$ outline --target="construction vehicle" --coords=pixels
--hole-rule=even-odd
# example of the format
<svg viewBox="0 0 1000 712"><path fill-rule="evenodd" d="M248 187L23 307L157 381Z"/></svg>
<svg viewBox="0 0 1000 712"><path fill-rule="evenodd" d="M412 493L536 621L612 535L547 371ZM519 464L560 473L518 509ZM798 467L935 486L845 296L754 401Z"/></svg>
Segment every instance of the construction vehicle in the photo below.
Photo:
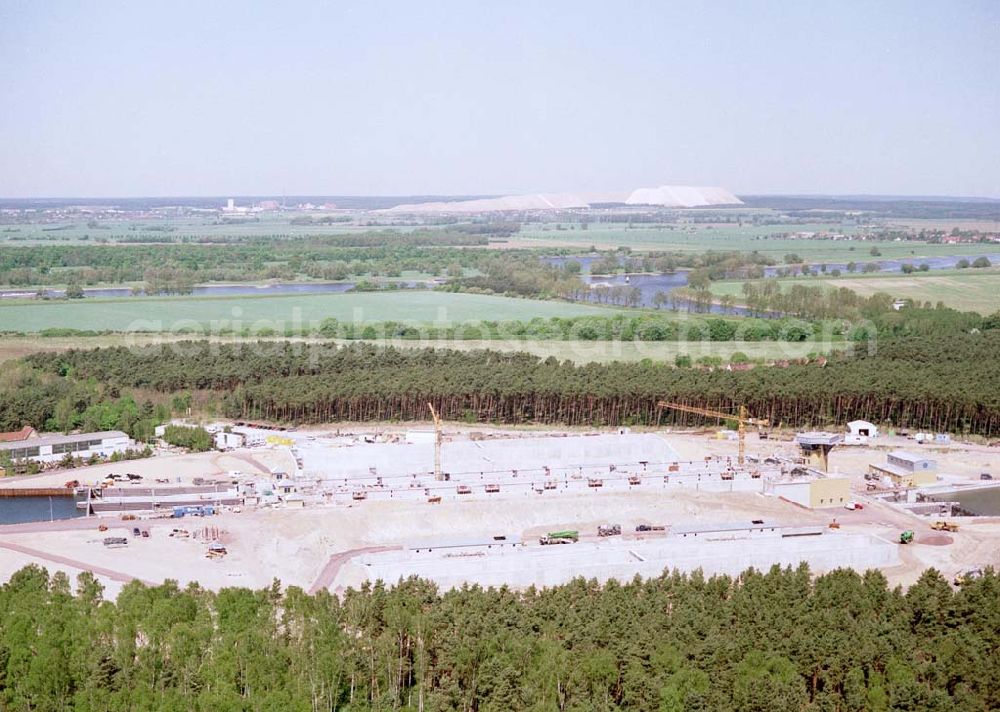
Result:
<svg viewBox="0 0 1000 712"><path fill-rule="evenodd" d="M932 523L930 528L936 531L957 532L959 529L959 525L957 524L941 520Z"/></svg>
<svg viewBox="0 0 1000 712"><path fill-rule="evenodd" d="M598 526L598 537L606 537L620 535L622 532L620 524L603 524Z"/></svg>
<svg viewBox="0 0 1000 712"><path fill-rule="evenodd" d="M977 569L971 569L959 572L954 579L954 584L957 586L963 586L982 577L983 573L982 569L975 568Z"/></svg>
<svg viewBox="0 0 1000 712"><path fill-rule="evenodd" d="M563 531L550 532L546 535L539 538L539 545L547 545L577 543L580 533L576 530L561 530Z"/></svg>
<svg viewBox="0 0 1000 712"><path fill-rule="evenodd" d="M432 415L435 427L434 456L434 475L436 480L443 480L441 461L442 431L442 425L441 420L438 415L432 404L428 401L428 406Z"/></svg>
<svg viewBox="0 0 1000 712"><path fill-rule="evenodd" d="M432 496L428 497L427 502L431 504L439 504L441 501L441 496Z"/></svg>
<svg viewBox="0 0 1000 712"><path fill-rule="evenodd" d="M738 414L731 414L675 403L660 401L657 405L658 409L668 408L677 411L737 422L738 440L738 465L743 466L745 462L745 443L746 425L752 425L757 426L759 430L769 425L769 421L750 417L745 405L740 405Z"/></svg>
<svg viewBox="0 0 1000 712"><path fill-rule="evenodd" d="M635 532L640 532L665 531L665 526L661 525L656 525L640 524L635 527Z"/></svg>
<svg viewBox="0 0 1000 712"><path fill-rule="evenodd" d="M915 536L913 530L906 530L901 533L899 541L900 544L909 544L913 542Z"/></svg>

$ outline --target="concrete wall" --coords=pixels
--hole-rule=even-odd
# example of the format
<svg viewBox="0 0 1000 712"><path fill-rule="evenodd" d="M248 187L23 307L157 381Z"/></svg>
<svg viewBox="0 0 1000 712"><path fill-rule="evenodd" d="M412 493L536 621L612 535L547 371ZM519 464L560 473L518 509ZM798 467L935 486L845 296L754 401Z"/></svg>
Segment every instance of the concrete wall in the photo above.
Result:
<svg viewBox="0 0 1000 712"><path fill-rule="evenodd" d="M841 507L851 500L850 485L850 480L846 478L820 478L810 482L809 503L810 508L818 508Z"/></svg>
<svg viewBox="0 0 1000 712"><path fill-rule="evenodd" d="M521 588L533 585L550 586L565 583L579 576L605 581L611 579L626 581L635 576L654 577L673 569L688 572L701 568L706 574L738 574L750 567L765 570L773 565L794 566L805 560L816 573L849 566L859 571L898 564L898 548L896 544L868 535L831 532L816 536L785 537L777 536L756 538L751 542L720 534L717 538L677 538L669 536L640 540L620 539L544 547L530 546L482 551L465 551L451 555L439 552L413 552L397 551L365 555L357 559L372 580L381 579L390 583L412 575L428 578L444 588L458 587L466 583L493 586L507 585Z"/></svg>
<svg viewBox="0 0 1000 712"><path fill-rule="evenodd" d="M810 481L802 481L800 482L775 482L770 489L775 495L805 507L811 507L810 488Z"/></svg>

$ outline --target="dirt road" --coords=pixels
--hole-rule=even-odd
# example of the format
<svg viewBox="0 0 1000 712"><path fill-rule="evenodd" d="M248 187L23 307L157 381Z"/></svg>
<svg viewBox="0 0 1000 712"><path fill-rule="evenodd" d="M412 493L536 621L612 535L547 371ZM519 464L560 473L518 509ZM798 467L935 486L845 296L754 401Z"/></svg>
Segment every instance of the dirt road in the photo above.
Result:
<svg viewBox="0 0 1000 712"><path fill-rule="evenodd" d="M58 555L52 554L28 547L8 542L0 542L0 547L36 558L99 575L123 583L128 583L136 579L132 576L109 569ZM152 582L143 581L148 585L158 585Z"/></svg>
<svg viewBox="0 0 1000 712"><path fill-rule="evenodd" d="M375 553L394 550L400 548L389 546L377 546L360 548L337 553L332 555L310 588L309 593L314 594L321 590L326 589L332 584L343 565L356 556L368 553Z"/></svg>

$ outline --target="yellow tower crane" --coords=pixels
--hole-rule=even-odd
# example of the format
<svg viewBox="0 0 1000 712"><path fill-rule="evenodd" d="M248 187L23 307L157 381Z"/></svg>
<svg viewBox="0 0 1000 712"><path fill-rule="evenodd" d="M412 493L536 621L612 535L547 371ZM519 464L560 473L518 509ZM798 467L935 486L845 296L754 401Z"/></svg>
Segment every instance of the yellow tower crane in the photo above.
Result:
<svg viewBox="0 0 1000 712"><path fill-rule="evenodd" d="M755 425L759 428L768 426L768 421L750 417L745 405L740 405L738 414L731 414L675 403L661 401L656 405L661 409L666 408L683 412L726 420L733 420L737 422L738 438L738 463L741 467L745 461L745 434L747 425Z"/></svg>
<svg viewBox="0 0 1000 712"><path fill-rule="evenodd" d="M432 404L428 401L428 405L434 421L435 429L434 456L434 474L436 480L442 480L443 478L441 463L442 427L441 420L438 415Z"/></svg>

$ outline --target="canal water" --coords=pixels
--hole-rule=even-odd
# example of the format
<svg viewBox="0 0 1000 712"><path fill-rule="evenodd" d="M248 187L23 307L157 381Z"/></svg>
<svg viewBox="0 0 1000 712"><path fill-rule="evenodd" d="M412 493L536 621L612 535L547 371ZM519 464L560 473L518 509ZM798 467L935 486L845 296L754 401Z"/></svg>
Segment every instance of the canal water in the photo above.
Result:
<svg viewBox="0 0 1000 712"><path fill-rule="evenodd" d="M50 497L43 496L39 497L0 497L0 525L74 518L84 514L83 510L78 510L75 505L78 500L74 497L66 496Z"/></svg>
<svg viewBox="0 0 1000 712"><path fill-rule="evenodd" d="M969 512L979 516L1000 516L1000 483L998 486L958 492L944 493L936 495L932 498L936 501L959 502L961 507Z"/></svg>

